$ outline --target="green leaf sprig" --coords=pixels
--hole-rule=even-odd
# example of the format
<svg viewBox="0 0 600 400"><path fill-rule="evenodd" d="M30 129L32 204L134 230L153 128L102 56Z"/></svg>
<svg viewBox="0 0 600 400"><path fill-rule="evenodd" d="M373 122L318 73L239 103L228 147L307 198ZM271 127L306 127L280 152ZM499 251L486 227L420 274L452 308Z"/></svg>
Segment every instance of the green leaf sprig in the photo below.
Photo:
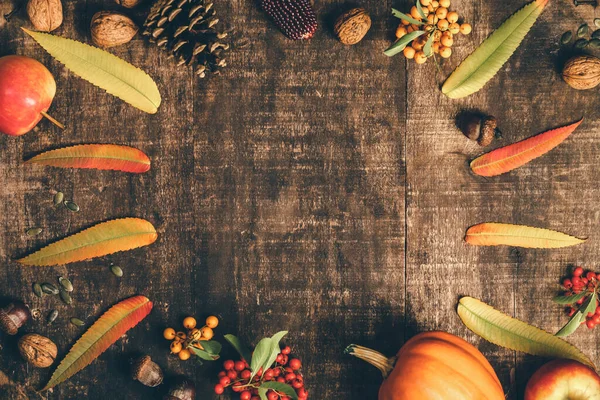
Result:
<svg viewBox="0 0 600 400"><path fill-rule="evenodd" d="M592 277L589 283L582 288L574 288L568 291L563 295L554 297L553 301L558 304L563 305L570 306L573 313L568 321L555 335L559 337L564 337L573 333L588 319L588 315L594 315L598 304L600 285L597 278Z"/></svg>

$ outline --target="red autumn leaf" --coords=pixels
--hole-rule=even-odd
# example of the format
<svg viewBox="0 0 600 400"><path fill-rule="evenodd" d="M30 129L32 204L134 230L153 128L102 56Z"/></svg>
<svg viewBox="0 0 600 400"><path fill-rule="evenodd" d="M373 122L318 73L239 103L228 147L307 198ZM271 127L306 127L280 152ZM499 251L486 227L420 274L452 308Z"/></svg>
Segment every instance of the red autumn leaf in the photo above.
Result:
<svg viewBox="0 0 600 400"><path fill-rule="evenodd" d="M40 164L50 166L66 168L80 168L89 169L112 170L135 173L142 173L150 170L150 160L144 153L137 149L131 147L109 144L89 144L85 145L79 145L48 151L40 154L26 161L25 164Z"/></svg>
<svg viewBox="0 0 600 400"><path fill-rule="evenodd" d="M551 130L524 140L492 151L477 158L471 162L471 168L475 174L482 176L496 176L507 172L522 166L534 159L541 156L553 149L565 140L581 123L583 119L570 125Z"/></svg>
<svg viewBox="0 0 600 400"><path fill-rule="evenodd" d="M49 381L42 390L47 390L66 380L87 366L106 350L130 329L134 327L150 313L153 303L147 298L139 295L124 300L113 306L96 321L81 337L74 345L56 369Z"/></svg>

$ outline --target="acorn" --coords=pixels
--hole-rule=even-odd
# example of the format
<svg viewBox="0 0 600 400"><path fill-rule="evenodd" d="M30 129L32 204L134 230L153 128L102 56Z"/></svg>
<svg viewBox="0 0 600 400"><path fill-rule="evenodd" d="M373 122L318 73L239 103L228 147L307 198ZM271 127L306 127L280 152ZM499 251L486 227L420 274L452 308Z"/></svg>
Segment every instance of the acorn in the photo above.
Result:
<svg viewBox="0 0 600 400"><path fill-rule="evenodd" d="M32 317L29 308L23 303L19 301L15 301L0 309L0 329L9 335L14 335L18 333L19 328L27 322Z"/></svg>
<svg viewBox="0 0 600 400"><path fill-rule="evenodd" d="M458 116L458 123L459 127L465 136L470 139L477 142L482 147L488 146L496 138L501 137L501 133L497 127L497 121L495 117L487 115L483 115L478 113L466 113Z"/></svg>
<svg viewBox="0 0 600 400"><path fill-rule="evenodd" d="M146 355L135 360L132 365L132 378L149 387L155 387L161 384L163 380L163 374L162 370L156 363L152 361L150 356Z"/></svg>
<svg viewBox="0 0 600 400"><path fill-rule="evenodd" d="M185 378L178 378L171 386L167 394L163 398L163 400L195 400L196 392L194 383Z"/></svg>
<svg viewBox="0 0 600 400"><path fill-rule="evenodd" d="M289 38L295 40L299 40L310 39L316 31L318 26L315 12L309 0L262 0L261 5L264 11L270 16L281 31Z"/></svg>

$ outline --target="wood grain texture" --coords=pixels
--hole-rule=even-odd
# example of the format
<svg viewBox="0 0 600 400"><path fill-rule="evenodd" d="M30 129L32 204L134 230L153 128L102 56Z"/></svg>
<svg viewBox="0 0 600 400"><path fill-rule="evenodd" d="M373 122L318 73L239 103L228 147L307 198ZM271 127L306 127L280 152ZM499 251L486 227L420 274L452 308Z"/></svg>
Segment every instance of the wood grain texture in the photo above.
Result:
<svg viewBox="0 0 600 400"><path fill-rule="evenodd" d="M7 24L0 18L0 54L24 54L41 60L56 77L58 91L51 112L68 126L64 132L43 121L37 131L20 138L0 138L0 296L21 298L45 313L56 307L60 314L53 326L37 320L25 329L52 337L62 356L84 330L67 323L75 315L90 324L111 305L136 293L148 296L154 303L153 313L90 366L46 395L48 399L159 399L165 389L149 389L129 378L127 361L136 354L148 352L170 377L183 373L196 381L199 399L218 399L211 392L221 363L199 365L170 357L161 333L166 326L179 326L184 316L218 314L222 320L216 334L233 333L250 342L283 329L291 331L285 340L303 360L307 385L313 399L375 399L381 378L378 370L342 354L346 344L359 343L393 355L410 336L422 330L444 329L475 342L490 360L512 400L541 361L482 342L463 327L455 311L459 295L473 295L506 312L550 330L556 330L567 320L550 300L569 262L592 266L600 244L593 238L599 210L596 163L600 142L594 132L600 118L597 92L573 92L554 71L559 58L555 39L566 29L575 29L585 17L591 24L591 10L551 3L518 52L482 92L457 102L443 97L438 87L457 64L522 2L453 2L475 29L471 37L457 39L456 55L443 63L440 74L431 62L422 67L381 54L392 38L396 20L389 16L390 8L408 9L408 1L363 1L374 22L364 41L353 47L341 46L331 31L332 20L350 4L336 0L314 2L321 28L310 42L289 42L265 17L254 1L215 2L219 15L251 43L231 53L223 75L206 80L196 79L189 70L175 68L167 56L137 36L130 44L110 50L146 71L156 80L164 100L157 115L146 115L67 72L18 29L27 23L22 14ZM558 149L520 169L490 180L471 175L467 162L481 152L457 131L452 118L460 109L476 107L497 116L507 144L586 114L586 122ZM152 221L160 236L152 246L66 267L23 269L14 260L61 237L101 221L121 217L138 217ZM152 170L138 176L105 171L23 168L22 161L45 150L76 144L101 142L134 146L152 158ZM591 239L581 247L552 251L469 247L462 241L467 227L493 218L508 222L548 227ZM33 391L47 380L52 370L31 370L19 359L14 338L0 337L0 394L42 399ZM112 0L65 1L65 24L55 33L90 43L87 25L95 11L119 8ZM75 286L73 306L67 307L54 298L39 299L30 292L33 281L54 281L60 276L68 276ZM572 337L598 363L600 355L599 334L581 330ZM52 206L52 190L60 190L82 207L77 215ZM24 230L37 225L45 229L39 237L27 237ZM111 262L123 268L125 276L119 280L110 273ZM139 22L143 21L143 8L129 13ZM3 0L0 10L3 14L13 5ZM233 350L225 345L224 358L235 356Z"/></svg>

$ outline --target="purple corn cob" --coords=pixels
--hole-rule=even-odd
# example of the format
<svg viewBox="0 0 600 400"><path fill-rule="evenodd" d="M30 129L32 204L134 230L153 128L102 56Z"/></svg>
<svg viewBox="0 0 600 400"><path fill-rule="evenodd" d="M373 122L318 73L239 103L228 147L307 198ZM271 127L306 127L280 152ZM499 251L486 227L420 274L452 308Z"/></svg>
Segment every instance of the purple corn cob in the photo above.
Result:
<svg viewBox="0 0 600 400"><path fill-rule="evenodd" d="M262 9L271 17L282 32L290 38L295 40L310 39L314 34L317 28L317 22L315 13L309 0L261 0Z"/></svg>

